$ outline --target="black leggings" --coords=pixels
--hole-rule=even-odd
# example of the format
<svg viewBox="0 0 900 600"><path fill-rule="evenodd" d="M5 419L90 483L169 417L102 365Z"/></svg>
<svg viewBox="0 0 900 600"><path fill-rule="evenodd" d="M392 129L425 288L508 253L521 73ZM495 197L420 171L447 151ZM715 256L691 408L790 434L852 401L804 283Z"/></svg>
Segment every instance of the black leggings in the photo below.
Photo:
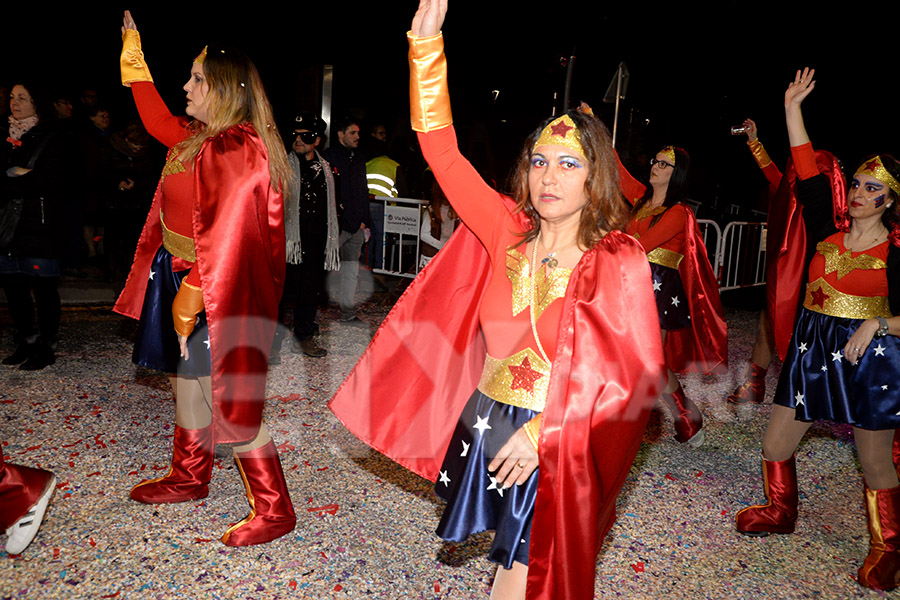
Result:
<svg viewBox="0 0 900 600"><path fill-rule="evenodd" d="M10 313L14 322L16 343L33 342L36 338L35 333L40 335L40 341L55 349L58 339L61 311L61 303L58 289L59 277L40 277L17 274L1 275L2 287L6 296ZM35 325L35 306L37 311L37 329Z"/></svg>

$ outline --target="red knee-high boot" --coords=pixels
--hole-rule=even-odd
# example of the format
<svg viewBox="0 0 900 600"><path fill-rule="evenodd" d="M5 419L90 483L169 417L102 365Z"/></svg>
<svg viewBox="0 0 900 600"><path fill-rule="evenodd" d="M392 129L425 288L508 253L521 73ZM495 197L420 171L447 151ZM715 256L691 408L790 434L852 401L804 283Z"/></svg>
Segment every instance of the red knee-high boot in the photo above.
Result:
<svg viewBox="0 0 900 600"><path fill-rule="evenodd" d="M765 536L771 533L787 534L794 532L798 511L798 493L795 456L783 461L769 461L763 458L764 488L767 504L748 507L738 512L736 516L736 529L741 533L754 536Z"/></svg>
<svg viewBox="0 0 900 600"><path fill-rule="evenodd" d="M751 361L748 366L744 383L737 387L733 393L726 400L733 404L760 403L763 401L765 394L765 379L767 370L757 365Z"/></svg>
<svg viewBox="0 0 900 600"><path fill-rule="evenodd" d="M858 572L858 583L865 587L883 590L889 590L900 586L900 486L888 489L874 490L866 488L865 497L870 537L870 549L863 565Z"/></svg>
<svg viewBox="0 0 900 600"><path fill-rule="evenodd" d="M131 499L144 503L152 504L163 503L176 503L203 498L208 495L208 486L211 476L214 457L213 426L192 430L184 429L176 425L173 443L173 456L171 468L167 474L161 478L144 481L133 488L130 493Z"/></svg>
<svg viewBox="0 0 900 600"><path fill-rule="evenodd" d="M699 447L704 441L702 413L694 402L684 396L684 390L680 387L672 393L662 393L661 398L674 418L675 437L678 442L682 443L686 442L693 447Z"/></svg>
<svg viewBox="0 0 900 600"><path fill-rule="evenodd" d="M271 441L264 446L250 452L235 454L235 460L242 476L251 510L249 515L229 528L220 540L228 546L245 546L265 543L287 534L295 528L296 518L289 495L279 456L273 442Z"/></svg>

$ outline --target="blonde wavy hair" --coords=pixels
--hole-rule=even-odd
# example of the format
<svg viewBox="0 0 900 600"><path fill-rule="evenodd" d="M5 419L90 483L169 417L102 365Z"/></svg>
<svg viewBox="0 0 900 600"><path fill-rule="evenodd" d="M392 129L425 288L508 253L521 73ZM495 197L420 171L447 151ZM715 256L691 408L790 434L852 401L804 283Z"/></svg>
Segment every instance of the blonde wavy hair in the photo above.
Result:
<svg viewBox="0 0 900 600"><path fill-rule="evenodd" d="M206 141L233 126L247 122L251 123L267 149L270 176L273 189L286 193L292 182L292 171L288 162L284 144L275 123L274 114L258 72L252 61L239 50L225 46L209 45L203 65L205 77L209 86L206 102L208 118L206 125L196 120L192 121L188 129L193 133L176 147L182 161L187 162L195 158Z"/></svg>

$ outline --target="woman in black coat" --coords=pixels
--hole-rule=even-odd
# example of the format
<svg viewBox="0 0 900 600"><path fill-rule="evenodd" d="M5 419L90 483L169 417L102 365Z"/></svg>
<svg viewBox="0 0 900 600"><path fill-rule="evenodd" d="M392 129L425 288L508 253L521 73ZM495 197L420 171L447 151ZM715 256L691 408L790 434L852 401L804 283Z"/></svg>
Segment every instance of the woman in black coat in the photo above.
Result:
<svg viewBox="0 0 900 600"><path fill-rule="evenodd" d="M42 109L33 85L20 83L13 86L10 98L11 113L8 124L8 135L3 145L2 158L6 171L0 179L0 207L21 201L21 213L10 240L0 248L0 280L15 327L16 351L1 361L6 365L20 364L20 370L39 370L55 362L61 308L58 290L61 243L66 239L64 227L64 191L67 180L67 164L72 157L66 151L65 135L58 132L51 121L42 117L53 113Z"/></svg>

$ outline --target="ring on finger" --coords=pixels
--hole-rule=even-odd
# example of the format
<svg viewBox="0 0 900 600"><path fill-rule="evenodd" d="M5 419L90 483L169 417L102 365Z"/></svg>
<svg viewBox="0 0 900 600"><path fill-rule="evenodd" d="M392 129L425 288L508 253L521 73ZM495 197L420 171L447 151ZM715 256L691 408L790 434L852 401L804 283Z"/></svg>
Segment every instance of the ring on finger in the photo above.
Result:
<svg viewBox="0 0 900 600"><path fill-rule="evenodd" d="M524 465L519 462L517 462L515 466L520 469L524 469L525 467L525 465Z"/></svg>

